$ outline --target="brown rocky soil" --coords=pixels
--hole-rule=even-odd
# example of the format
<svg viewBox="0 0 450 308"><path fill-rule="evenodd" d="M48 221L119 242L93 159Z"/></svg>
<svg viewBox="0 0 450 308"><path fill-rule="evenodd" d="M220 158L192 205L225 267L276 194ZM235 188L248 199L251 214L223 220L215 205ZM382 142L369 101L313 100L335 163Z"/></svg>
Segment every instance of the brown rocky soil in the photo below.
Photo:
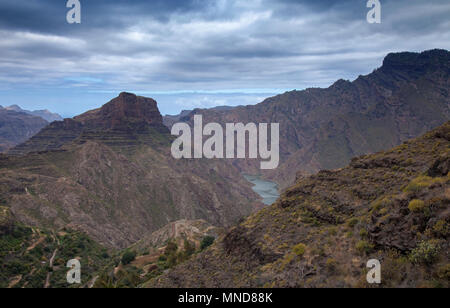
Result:
<svg viewBox="0 0 450 308"><path fill-rule="evenodd" d="M449 287L450 183L448 172L450 160L450 121L443 126L417 139L409 141L398 147L388 151L353 159L348 167L339 170L323 171L309 177L300 177L295 185L288 189L275 204L254 214L220 238L210 249L167 273L146 283L146 287L371 287L366 281L366 262L371 259L379 259L382 266L382 287Z"/></svg>

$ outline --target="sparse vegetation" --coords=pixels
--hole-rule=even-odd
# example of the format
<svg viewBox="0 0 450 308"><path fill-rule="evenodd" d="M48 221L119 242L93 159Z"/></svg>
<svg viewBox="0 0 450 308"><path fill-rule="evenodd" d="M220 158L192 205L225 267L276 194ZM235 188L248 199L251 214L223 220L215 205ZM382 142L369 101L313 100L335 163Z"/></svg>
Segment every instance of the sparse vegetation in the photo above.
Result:
<svg viewBox="0 0 450 308"><path fill-rule="evenodd" d="M359 223L359 220L357 218L353 218L349 220L348 221L347 223L348 227L353 228Z"/></svg>
<svg viewBox="0 0 450 308"><path fill-rule="evenodd" d="M408 207L410 211L416 213L423 212L425 209L426 208L425 203L424 201L416 199L415 199L410 202Z"/></svg>
<svg viewBox="0 0 450 308"><path fill-rule="evenodd" d="M85 283L110 260L103 258L107 253L106 249L102 247L93 241L83 233L67 230L60 234L56 234L46 230L33 229L19 224L15 224L11 232L0 236L0 288L4 288L10 286L17 288L43 288L49 275L49 286L55 288L61 287L65 288L70 287L76 287L67 284L66 276L67 270L65 266L67 261L71 259L78 258L83 266L84 274L81 281ZM48 263L55 252L53 267Z"/></svg>
<svg viewBox="0 0 450 308"><path fill-rule="evenodd" d="M207 236L203 238L200 245L200 249L203 250L204 250L213 244L215 240L215 238L211 236Z"/></svg>
<svg viewBox="0 0 450 308"><path fill-rule="evenodd" d="M356 244L356 248L359 253L362 254L367 254L371 252L374 247L373 246L373 245L368 242L364 240L361 240Z"/></svg>
<svg viewBox="0 0 450 308"><path fill-rule="evenodd" d="M326 262L326 267L328 270L329 271L333 273L336 272L337 266L337 262L336 260L332 258L328 258Z"/></svg>
<svg viewBox="0 0 450 308"><path fill-rule="evenodd" d="M295 245L292 250L296 255L300 257L304 255L306 251L306 245L301 243L300 243L296 245Z"/></svg>
<svg viewBox="0 0 450 308"><path fill-rule="evenodd" d="M375 211L379 211L390 205L392 202L392 200L388 197L383 197L379 199L378 199L372 203L372 209Z"/></svg>
<svg viewBox="0 0 450 308"><path fill-rule="evenodd" d="M438 236L443 237L447 237L450 233L450 228L448 223L444 220L440 220L434 225L433 230L433 232Z"/></svg>
<svg viewBox="0 0 450 308"><path fill-rule="evenodd" d="M434 240L430 240L428 241L424 241L420 242L417 246L410 254L409 258L411 262L416 264L420 264L420 263L429 265L433 263L436 259L440 251L440 246L438 241Z"/></svg>
<svg viewBox="0 0 450 308"><path fill-rule="evenodd" d="M418 192L429 187L433 184L442 183L443 181L442 179L438 178L434 178L427 176L419 176L413 180L404 188L404 192L412 192L410 193Z"/></svg>

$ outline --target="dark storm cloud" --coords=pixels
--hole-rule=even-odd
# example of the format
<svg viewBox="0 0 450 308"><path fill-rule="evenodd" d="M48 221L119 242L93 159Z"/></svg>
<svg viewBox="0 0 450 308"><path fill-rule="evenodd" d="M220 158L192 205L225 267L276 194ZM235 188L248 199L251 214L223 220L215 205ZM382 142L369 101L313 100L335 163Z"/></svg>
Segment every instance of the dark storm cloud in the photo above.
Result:
<svg viewBox="0 0 450 308"><path fill-rule="evenodd" d="M310 86L326 86L339 78L355 78L358 74L368 73L381 64L382 58L390 51L418 51L434 48L450 48L450 2L446 0L382 0L382 25L371 25L366 22L367 9L365 0L308 1L304 0L133 0L82 0L82 23L78 25L66 24L66 0L0 0L0 89L19 92L25 88L56 87L84 89L88 91L119 91L123 90L150 91L177 91L242 89L242 94L256 88L299 89ZM202 96L188 95L182 98L178 92L176 101L185 107L191 102L193 106L231 102L227 95L218 97L219 93ZM238 96L247 102L260 98L260 93L252 98L234 95L233 104Z"/></svg>
<svg viewBox="0 0 450 308"><path fill-rule="evenodd" d="M123 26L135 22L135 18L145 17L152 18L162 21L167 21L172 14L192 11L200 9L209 3L209 1L187 0L150 0L152 1L140 0L128 1L122 0L81 0L83 12L86 16L85 21L86 25L103 28L113 28ZM25 1L9 0L0 0L0 26L3 28L12 29L31 30L41 32L59 33L65 31L73 31L74 28L69 25L65 24L65 17L68 10L66 6L67 1L63 0L59 1L51 0L29 0Z"/></svg>

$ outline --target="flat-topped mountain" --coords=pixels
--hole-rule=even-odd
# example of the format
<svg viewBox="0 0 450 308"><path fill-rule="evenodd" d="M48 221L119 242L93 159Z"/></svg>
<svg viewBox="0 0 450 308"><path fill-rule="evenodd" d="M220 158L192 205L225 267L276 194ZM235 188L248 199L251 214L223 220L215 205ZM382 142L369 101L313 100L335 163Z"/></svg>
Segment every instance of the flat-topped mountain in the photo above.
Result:
<svg viewBox="0 0 450 308"><path fill-rule="evenodd" d="M241 175L239 170L224 160L174 160L169 150L173 138L167 128L162 123L162 118L154 100L123 92L119 96L100 108L83 114L72 119L51 123L38 134L25 143L11 150L14 155L0 155L0 205L8 206L19 221L28 225L58 229L65 227L85 232L97 241L108 246L123 248L139 240L145 235L158 229L173 221L184 219L193 220L202 219L215 226L228 226L261 206L258 196L252 191L251 186Z"/></svg>
<svg viewBox="0 0 450 308"><path fill-rule="evenodd" d="M115 98L100 108L96 110L89 111L74 118L74 120L81 123L87 128L103 130L131 130L146 126L150 126L159 128L163 128L163 119L158 109L156 101L150 98L143 97L134 95L134 94L123 92L116 98Z"/></svg>
<svg viewBox="0 0 450 308"><path fill-rule="evenodd" d="M192 123L194 115L202 114L204 123L212 122L225 123L280 123L280 148L281 164L277 170L264 175L275 180L284 188L294 181L297 171L306 174L314 173L322 169L333 169L345 166L352 157L387 149L400 144L406 140L420 135L450 120L450 52L443 50L432 50L421 53L402 53L390 54L384 59L383 66L366 76L361 76L352 82L343 80L338 81L328 88L324 89L315 88L289 92L269 98L257 105L237 107L229 110L205 109L197 109L177 120ZM245 161L237 160L234 164L247 173L259 173L259 162L249 160ZM166 124L174 122L167 119Z"/></svg>
<svg viewBox="0 0 450 308"><path fill-rule="evenodd" d="M33 152L59 149L66 144L75 141L81 143L90 140L97 139L112 146L123 147L138 145L146 139L147 144L156 144L164 140L168 142L169 131L163 124L163 119L157 107L157 103L152 99L138 96L125 92L98 109L92 110L71 119L52 123L31 139L9 151L10 154L22 154Z"/></svg>

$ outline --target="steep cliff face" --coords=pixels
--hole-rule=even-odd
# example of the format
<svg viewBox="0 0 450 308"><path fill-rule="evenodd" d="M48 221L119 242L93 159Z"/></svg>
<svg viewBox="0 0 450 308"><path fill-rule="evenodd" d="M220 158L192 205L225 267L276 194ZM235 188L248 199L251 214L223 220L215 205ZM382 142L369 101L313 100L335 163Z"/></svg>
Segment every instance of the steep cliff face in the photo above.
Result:
<svg viewBox="0 0 450 308"><path fill-rule="evenodd" d="M90 111L74 118L74 120L80 122L86 127L90 129L103 130L131 130L143 128L145 126L150 126L162 129L164 127L162 117L157 107L157 103L153 99L137 96L133 94L123 92L116 98L112 100L101 108L97 110Z"/></svg>
<svg viewBox="0 0 450 308"><path fill-rule="evenodd" d="M161 115L157 107L157 103L153 99L136 96L136 95L124 92L117 97L98 109L89 111L72 119L66 119L60 122L53 122L41 132L26 142L10 150L9 153L17 155L33 152L60 149L65 145L72 142L81 143L88 141L97 140L112 146L119 148L125 148L133 145L137 146L142 143L150 145L156 145L162 142L168 142L169 131L163 124Z"/></svg>
<svg viewBox="0 0 450 308"><path fill-rule="evenodd" d="M0 107L0 152L3 152L25 141L40 131L44 127L48 124L44 119L24 113L10 110L6 109Z"/></svg>
<svg viewBox="0 0 450 308"><path fill-rule="evenodd" d="M8 206L20 221L32 226L44 226L57 229L66 226L83 231L105 245L123 248L141 239L143 235L156 230L173 221L181 219L203 219L216 226L229 226L261 205L258 198L236 168L222 160L174 160L170 153L171 137L168 130L162 123L162 119L154 100L123 93L119 97L100 108L71 119L52 123L29 141L10 151L16 155L0 155L0 203Z"/></svg>
<svg viewBox="0 0 450 308"><path fill-rule="evenodd" d="M432 50L421 53L405 53L391 54L386 57L382 67L367 76L361 76L353 82L340 80L327 89L316 88L289 92L270 98L255 106L238 107L228 110L196 109L178 120L192 123L194 114L203 114L204 122L233 123L239 122L270 123L280 123L280 147L281 163L279 168L273 172L265 173L266 177L274 179L283 187L292 184L298 171L309 174L325 169L333 169L345 166L352 157L375 152L393 147L410 138L416 137L450 120L450 52L443 50ZM234 164L246 172L259 173L258 162L237 160ZM174 123L167 119L166 124Z"/></svg>
<svg viewBox="0 0 450 308"><path fill-rule="evenodd" d="M145 286L152 287L364 287L370 287L366 280L368 259L378 259L381 263L382 287L449 287L450 185L450 121L443 126L391 150L353 159L348 167L333 171L322 171L313 176L299 178L295 185L289 188L275 204L254 214L221 237L210 249L158 278L149 281Z"/></svg>

